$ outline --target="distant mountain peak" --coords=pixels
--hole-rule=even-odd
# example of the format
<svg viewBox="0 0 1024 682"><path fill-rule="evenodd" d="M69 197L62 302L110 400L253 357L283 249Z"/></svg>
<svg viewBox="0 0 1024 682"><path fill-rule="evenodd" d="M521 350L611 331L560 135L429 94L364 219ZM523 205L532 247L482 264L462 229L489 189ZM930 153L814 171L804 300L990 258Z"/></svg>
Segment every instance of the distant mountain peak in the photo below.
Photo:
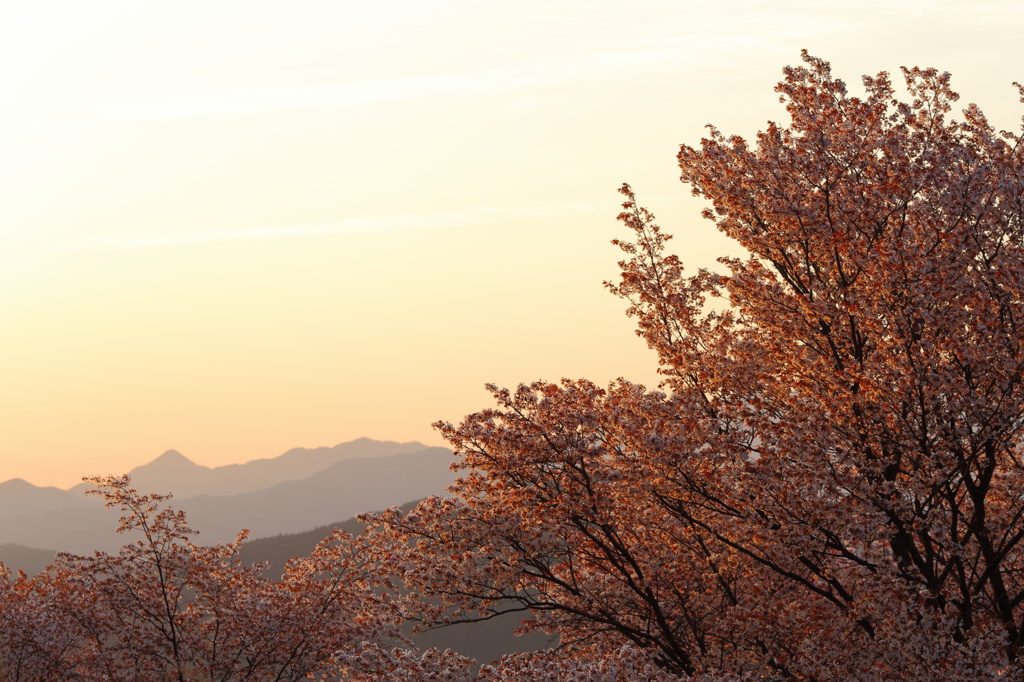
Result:
<svg viewBox="0 0 1024 682"><path fill-rule="evenodd" d="M24 479L19 477L20 478L14 478L0 483L0 486L3 486L11 488L15 488L26 489L30 487L35 487Z"/></svg>
<svg viewBox="0 0 1024 682"><path fill-rule="evenodd" d="M173 449L169 449L156 458L152 463L160 461L161 462L167 462L182 461L192 463L194 463L178 451Z"/></svg>
<svg viewBox="0 0 1024 682"><path fill-rule="evenodd" d="M141 492L172 492L178 501L198 495L232 495L264 489L286 481L302 479L344 460L390 456L421 451L426 448L422 443L382 441L364 437L330 447L294 448L277 457L252 460L243 464L226 464L212 467L195 463L176 450L168 450L156 458L129 471L133 487ZM91 488L88 484L80 484L70 489L79 495Z"/></svg>
<svg viewBox="0 0 1024 682"><path fill-rule="evenodd" d="M60 490L52 486L37 486L29 482L23 478L19 477L0 482L0 488L2 488L5 495L30 492L35 491L49 491Z"/></svg>
<svg viewBox="0 0 1024 682"><path fill-rule="evenodd" d="M148 463L134 469L133 473L142 470L166 470L173 469L177 470L190 469L204 469L208 468L195 463L176 450L170 449Z"/></svg>

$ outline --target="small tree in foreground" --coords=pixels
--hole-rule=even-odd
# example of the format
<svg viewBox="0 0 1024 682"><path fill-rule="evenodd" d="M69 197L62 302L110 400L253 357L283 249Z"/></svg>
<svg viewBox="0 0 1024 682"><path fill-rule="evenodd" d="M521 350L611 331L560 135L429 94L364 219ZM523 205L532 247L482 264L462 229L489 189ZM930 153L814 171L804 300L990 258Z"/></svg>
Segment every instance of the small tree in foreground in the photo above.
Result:
<svg viewBox="0 0 1024 682"><path fill-rule="evenodd" d="M0 563L0 682L105 681L194 682L332 680L466 680L469 660L450 652L415 651L400 630L410 615L384 569L390 562L374 546L338 530L318 544L309 557L290 559L279 582L264 577L266 565L243 566L237 556L245 531L232 543L206 547L196 545L184 513L166 506L168 495L143 495L131 488L128 476L87 478L109 505L123 511L118 532L129 532L139 539L126 543L117 555L98 552L88 557L60 553L55 564L36 577L11 577Z"/></svg>
<svg viewBox="0 0 1024 682"><path fill-rule="evenodd" d="M531 615L525 626L559 634L558 650L512 657L482 672L487 679L631 679L693 677L721 679L985 679L1024 676L1024 476L1021 429L1024 424L1024 189L1024 159L1017 134L995 131L974 104L954 119L948 73L904 68L910 101L898 101L886 73L864 78L865 97L852 96L824 61L804 54L803 66L787 68L778 89L792 122L769 125L752 143L711 130L699 147L680 148L682 179L711 204L704 214L750 255L720 260L721 270L684 274L680 259L664 251L668 239L626 185L623 221L633 233L612 292L628 300L642 337L658 355L665 393L620 380L603 389L585 380L526 384L513 391L491 387L497 406L469 416L461 425L439 424L465 471L449 499L429 499L407 515L394 510L373 517L380 543L390 542L407 586L443 596L451 608L436 621L481 619L514 609Z"/></svg>

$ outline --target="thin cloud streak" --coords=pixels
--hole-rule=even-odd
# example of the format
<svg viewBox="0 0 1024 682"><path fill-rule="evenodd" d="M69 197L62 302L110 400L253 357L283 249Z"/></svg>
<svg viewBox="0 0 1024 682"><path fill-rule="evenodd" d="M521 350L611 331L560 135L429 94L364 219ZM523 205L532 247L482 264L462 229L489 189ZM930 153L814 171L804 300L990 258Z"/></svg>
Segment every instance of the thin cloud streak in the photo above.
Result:
<svg viewBox="0 0 1024 682"><path fill-rule="evenodd" d="M488 223L502 217L557 217L569 214L595 211L595 206L579 203L547 203L530 206L510 207L480 206L451 211L347 219L329 223L298 225L259 226L232 230L169 233L132 237L90 235L77 242L57 247L63 250L122 250L201 245L215 243L296 238L348 234L443 228Z"/></svg>
<svg viewBox="0 0 1024 682"><path fill-rule="evenodd" d="M96 101L76 107L55 108L49 102L34 106L24 101L8 100L0 91L0 102L6 105L0 113L0 142L23 141L26 136L37 135L51 136L58 130L71 130L139 122L185 119L206 116L255 114L312 109L340 108L445 96L474 96L564 84L584 79L607 76L611 69L634 69L641 64L650 67L667 65L678 61L682 54L675 50L645 48L596 55L583 59L521 67L500 68L478 71L432 73L399 78L301 84L281 87L238 89L199 95L135 97L118 101Z"/></svg>
<svg viewBox="0 0 1024 682"><path fill-rule="evenodd" d="M101 112L103 118L121 121L184 118L198 116L268 112L315 108L331 108L418 98L427 96L490 92L526 86L527 80L522 73L511 72L477 74L434 74L401 79L370 80L347 83L328 83L301 85L295 87L242 90L222 93L208 97L185 98L131 103L114 106Z"/></svg>
<svg viewBox="0 0 1024 682"><path fill-rule="evenodd" d="M591 75L605 75L610 66L634 67L639 64L657 64L673 60L680 55L675 51L646 49L633 52L598 55L589 59L558 64L547 64L529 68L507 68L465 73L448 73L428 74L396 79L380 79L338 83L309 84L283 88L252 89L224 92L205 97L176 98L116 104L97 113L105 121L133 121L184 118L197 116L269 112L315 108L333 108L412 99L435 96L474 95L553 85Z"/></svg>

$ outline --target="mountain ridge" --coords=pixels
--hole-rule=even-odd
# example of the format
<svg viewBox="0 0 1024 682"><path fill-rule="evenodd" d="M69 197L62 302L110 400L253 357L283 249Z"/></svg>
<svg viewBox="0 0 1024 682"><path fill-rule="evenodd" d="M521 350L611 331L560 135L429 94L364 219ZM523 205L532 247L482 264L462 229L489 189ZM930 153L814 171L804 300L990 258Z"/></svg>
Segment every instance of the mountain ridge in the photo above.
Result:
<svg viewBox="0 0 1024 682"><path fill-rule="evenodd" d="M175 501L206 494L238 494L262 489L283 481L301 479L333 464L348 459L406 453L427 448L424 444L417 442L378 441L365 437L332 445L313 448L294 447L274 458L259 458L242 463L235 463L211 467L195 463L177 450L168 450L149 462L135 467L128 472L136 489L144 492L173 493ZM81 495L93 487L90 483L79 483L67 491Z"/></svg>
<svg viewBox="0 0 1024 682"><path fill-rule="evenodd" d="M251 538L299 532L363 512L378 510L413 499L444 493L457 476L450 468L452 452L444 448L431 448L415 442L403 443L362 439L327 448L295 448L272 460L254 460L257 466L235 465L213 468L197 465L177 451L168 451L154 460L132 470L132 486L143 493L173 493L169 505L186 513L191 526L201 532L196 541L205 545L232 540L244 528L251 530ZM92 486L83 484L68 491L40 488L26 482L11 481L0 484L0 543L84 553L96 550L115 551L130 538L113 533L120 511L105 508L100 498L82 494Z"/></svg>
<svg viewBox="0 0 1024 682"><path fill-rule="evenodd" d="M37 508L55 510L89 509L99 506L97 500L51 486L39 487L21 478L15 478L0 483L0 519L6 523L8 519L21 515L26 508Z"/></svg>

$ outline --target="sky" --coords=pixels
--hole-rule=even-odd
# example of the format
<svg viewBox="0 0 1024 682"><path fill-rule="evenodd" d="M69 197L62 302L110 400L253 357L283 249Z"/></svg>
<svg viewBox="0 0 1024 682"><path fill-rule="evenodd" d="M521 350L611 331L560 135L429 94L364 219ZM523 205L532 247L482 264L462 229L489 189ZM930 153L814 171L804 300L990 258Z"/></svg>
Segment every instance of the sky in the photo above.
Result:
<svg viewBox="0 0 1024 682"><path fill-rule="evenodd" d="M293 447L318 447L362 437L443 445L430 425L491 406L484 385L586 377L603 384L620 376L654 387L656 363L603 283L617 276L618 186L627 181L670 233L687 267L712 266L716 257L739 252L698 215L702 206L679 181L674 158L680 144L698 144L706 123L748 137L785 114L772 88L804 49L826 59L855 92L862 74L916 65L950 71L963 103L977 102L997 127L1018 130L1024 109L1011 82L1024 80L1024 6L1017 2L755 1L485 2L439 0L352 2L38 0L0 8L0 477L68 488L86 475L125 472L171 448L208 467L278 455Z"/></svg>

